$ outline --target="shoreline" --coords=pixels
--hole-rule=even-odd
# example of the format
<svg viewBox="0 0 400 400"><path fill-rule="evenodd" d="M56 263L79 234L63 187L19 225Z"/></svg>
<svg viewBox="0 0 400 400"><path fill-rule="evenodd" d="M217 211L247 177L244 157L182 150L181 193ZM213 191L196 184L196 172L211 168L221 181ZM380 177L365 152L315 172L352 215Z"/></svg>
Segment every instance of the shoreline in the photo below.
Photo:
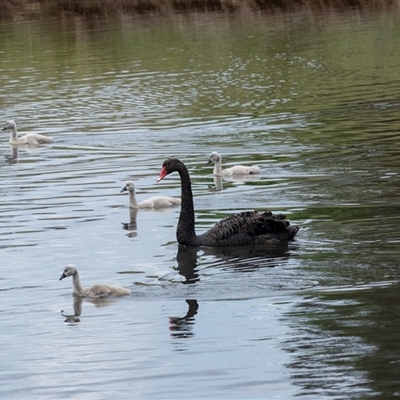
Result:
<svg viewBox="0 0 400 400"><path fill-rule="evenodd" d="M108 16L124 14L129 15L169 15L173 13L210 12L223 12L227 13L244 12L263 12L267 14L282 13L300 11L306 11L316 13L332 10L340 11L372 9L385 11L394 10L400 11L400 0L2 0L0 4L0 20L24 20L66 16Z"/></svg>

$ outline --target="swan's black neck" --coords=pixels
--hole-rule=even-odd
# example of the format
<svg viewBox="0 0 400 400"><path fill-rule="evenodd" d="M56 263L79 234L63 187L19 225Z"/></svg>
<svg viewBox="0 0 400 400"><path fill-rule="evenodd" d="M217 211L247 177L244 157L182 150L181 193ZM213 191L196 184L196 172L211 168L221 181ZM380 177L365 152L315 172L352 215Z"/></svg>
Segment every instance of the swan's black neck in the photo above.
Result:
<svg viewBox="0 0 400 400"><path fill-rule="evenodd" d="M180 163L177 169L176 169L180 176L181 182L181 210L176 233L178 243L184 245L193 245L196 237L195 228L195 219L194 212L193 197L190 178L188 171L186 167L183 163Z"/></svg>

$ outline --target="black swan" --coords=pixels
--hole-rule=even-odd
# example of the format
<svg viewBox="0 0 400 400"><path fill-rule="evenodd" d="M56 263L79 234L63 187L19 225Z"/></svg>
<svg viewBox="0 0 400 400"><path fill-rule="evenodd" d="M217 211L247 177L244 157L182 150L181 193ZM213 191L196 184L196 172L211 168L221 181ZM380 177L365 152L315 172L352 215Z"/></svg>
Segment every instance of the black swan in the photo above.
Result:
<svg viewBox="0 0 400 400"><path fill-rule="evenodd" d="M157 183L167 175L175 171L179 173L181 181L181 209L176 234L178 243L182 245L191 246L208 246L212 247L235 246L266 243L292 240L295 236L300 228L299 226L290 226L289 222L283 214L275 215L268 211L264 212L250 211L233 214L221 220L213 227L201 235L196 235L195 230L195 220L193 198L189 173L185 165L179 159L171 158L164 161L161 171L158 178Z"/></svg>

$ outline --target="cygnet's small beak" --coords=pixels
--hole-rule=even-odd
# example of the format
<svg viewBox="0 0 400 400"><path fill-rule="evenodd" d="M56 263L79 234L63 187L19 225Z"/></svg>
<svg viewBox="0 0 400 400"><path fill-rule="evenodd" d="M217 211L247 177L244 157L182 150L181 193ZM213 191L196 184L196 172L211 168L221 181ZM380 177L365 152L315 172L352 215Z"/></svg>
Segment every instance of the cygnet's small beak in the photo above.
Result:
<svg viewBox="0 0 400 400"><path fill-rule="evenodd" d="M59 279L60 281L65 278L66 278L66 276L64 272Z"/></svg>
<svg viewBox="0 0 400 400"><path fill-rule="evenodd" d="M1 130L4 131L8 129L5 127Z"/></svg>
<svg viewBox="0 0 400 400"><path fill-rule="evenodd" d="M121 189L120 193L122 193L128 190L126 186L125 186Z"/></svg>
<svg viewBox="0 0 400 400"><path fill-rule="evenodd" d="M211 163L212 163L212 161L210 157L207 163L207 165Z"/></svg>

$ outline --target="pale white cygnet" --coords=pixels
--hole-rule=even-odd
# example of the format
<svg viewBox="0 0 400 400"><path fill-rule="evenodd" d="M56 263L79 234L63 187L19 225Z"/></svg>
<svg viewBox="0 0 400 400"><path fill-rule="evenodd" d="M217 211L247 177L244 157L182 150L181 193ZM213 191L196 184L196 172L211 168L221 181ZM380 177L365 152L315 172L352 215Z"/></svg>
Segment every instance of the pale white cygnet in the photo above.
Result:
<svg viewBox="0 0 400 400"><path fill-rule="evenodd" d="M214 167L213 174L217 176L227 176L227 177L235 175L251 175L260 173L260 168L256 166L246 166L238 165L222 170L222 159L221 155L217 152L212 152L209 158L208 164L214 162Z"/></svg>
<svg viewBox="0 0 400 400"><path fill-rule="evenodd" d="M18 138L16 123L12 120L7 120L4 126L3 131L10 130L10 139L9 141L11 145L21 145L23 144L35 146L40 144L51 143L54 139L51 137L42 135L34 133L30 133Z"/></svg>
<svg viewBox="0 0 400 400"><path fill-rule="evenodd" d="M154 196L150 198L139 203L137 202L135 194L135 187L133 181L126 181L124 186L121 190L120 193L127 191L129 192L129 207L134 209L153 208L158 208L156 209L170 207L176 205L181 205L181 199L176 197L158 196Z"/></svg>
<svg viewBox="0 0 400 400"><path fill-rule="evenodd" d="M74 295L82 297L99 298L114 296L118 297L128 295L132 292L128 289L116 286L109 285L103 284L97 284L89 288L84 289L81 285L78 271L75 265L69 263L65 268L59 280L61 280L67 277L72 276L73 282L73 291Z"/></svg>

